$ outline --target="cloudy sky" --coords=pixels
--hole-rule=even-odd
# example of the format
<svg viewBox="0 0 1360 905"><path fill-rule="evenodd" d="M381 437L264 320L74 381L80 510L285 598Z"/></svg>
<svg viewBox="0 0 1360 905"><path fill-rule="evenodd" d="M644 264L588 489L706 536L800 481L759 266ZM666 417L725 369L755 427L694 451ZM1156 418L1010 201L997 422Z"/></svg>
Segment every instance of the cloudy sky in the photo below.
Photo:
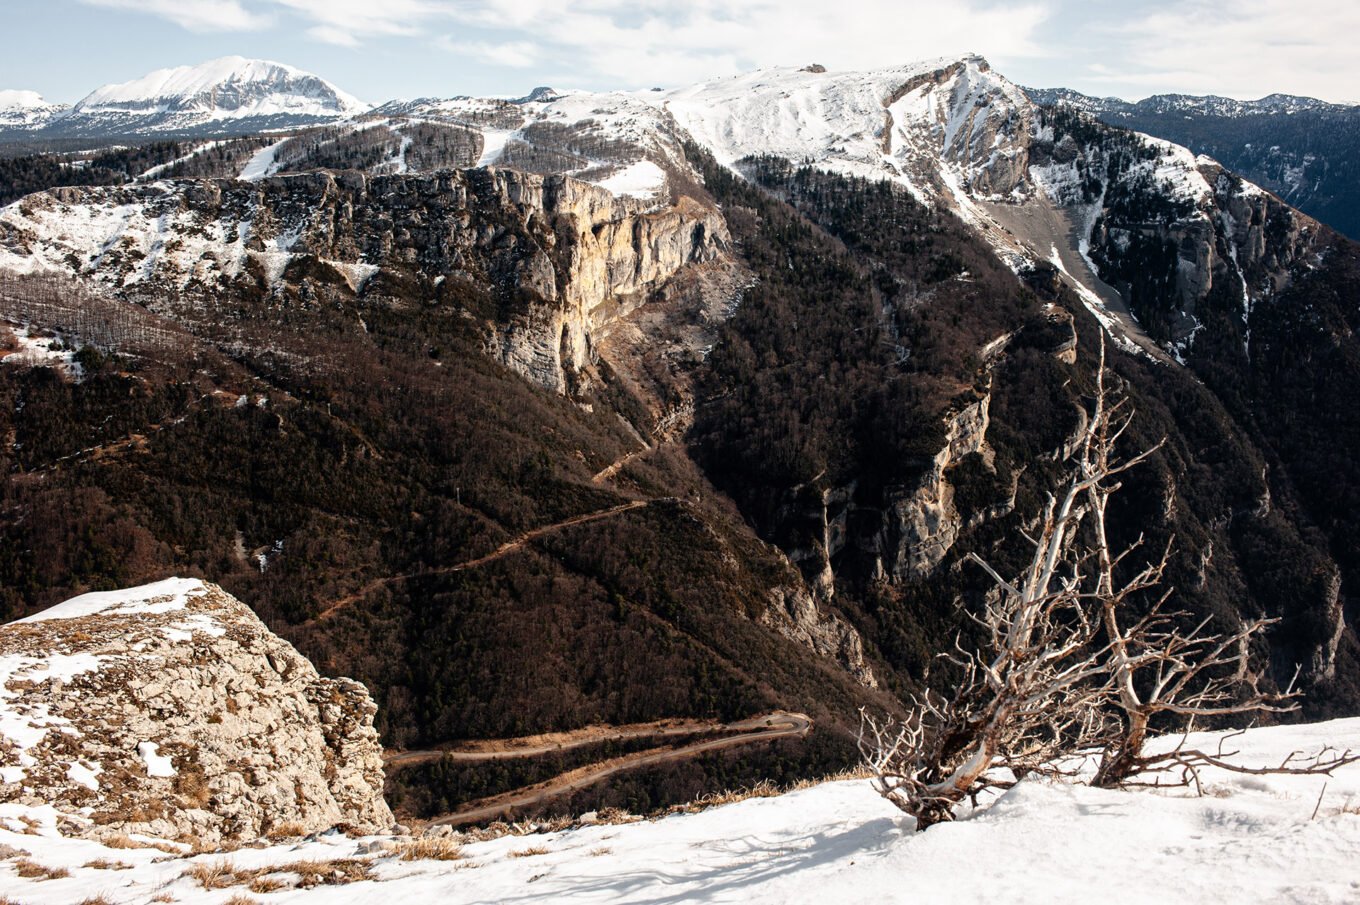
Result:
<svg viewBox="0 0 1360 905"><path fill-rule="evenodd" d="M178 0L5 0L5 52L0 57L0 88L35 89L51 100L73 102L103 82L130 80L152 70L232 54L278 60L315 72L365 100L453 94L520 94L537 85L602 89L675 85L764 66L821 63L832 69L870 68L972 51L986 55L996 69L1024 85L1073 87L1088 93L1137 99L1158 92L1213 93L1248 99L1278 91L1360 103L1360 55L1352 50L1360 31L1360 4L1352 0L765 0Z"/></svg>

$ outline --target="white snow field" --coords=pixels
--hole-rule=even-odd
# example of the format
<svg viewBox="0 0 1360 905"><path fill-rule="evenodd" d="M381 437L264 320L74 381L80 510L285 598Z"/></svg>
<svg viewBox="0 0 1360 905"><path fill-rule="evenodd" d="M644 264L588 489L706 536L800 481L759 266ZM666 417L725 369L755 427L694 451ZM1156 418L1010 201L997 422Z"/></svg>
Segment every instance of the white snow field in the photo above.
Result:
<svg viewBox="0 0 1360 905"><path fill-rule="evenodd" d="M983 809L918 835L910 832L909 821L860 780L830 783L772 798L751 799L698 813L624 825L593 825L561 832L466 843L457 861L404 861L381 850L386 840L329 834L313 840L219 854L175 855L151 848L108 848L94 842L58 836L54 811L0 806L0 895L26 905L72 904L97 895L109 903L254 901L265 903L671 903L1055 903L1360 903L1360 764L1327 777L1206 774L1203 797L1185 789L1104 791L1066 781L1028 780ZM373 880L257 893L242 885L208 889L186 873L197 866L245 871L342 858L369 860ZM1309 725L1260 729L1227 740L1242 764L1273 765L1294 750L1313 751L1325 745L1360 748L1360 718ZM20 858L70 874L56 879L19 878L15 864ZM101 859L129 866L122 870L84 866ZM1208 734L1190 739L1200 746L1218 741ZM296 874L273 874L285 884Z"/></svg>

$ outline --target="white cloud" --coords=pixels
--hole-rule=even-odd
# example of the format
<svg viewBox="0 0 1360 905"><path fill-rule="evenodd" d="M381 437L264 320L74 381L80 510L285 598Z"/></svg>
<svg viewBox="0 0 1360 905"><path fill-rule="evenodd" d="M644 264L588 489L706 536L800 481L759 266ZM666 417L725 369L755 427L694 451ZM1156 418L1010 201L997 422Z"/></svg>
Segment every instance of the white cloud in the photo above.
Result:
<svg viewBox="0 0 1360 905"><path fill-rule="evenodd" d="M533 43L526 41L515 41L499 43L491 43L483 41L467 42L458 42L446 37L437 42L438 46L451 53L470 57L485 64L512 68L527 68L535 65L539 58L539 48Z"/></svg>
<svg viewBox="0 0 1360 905"><path fill-rule="evenodd" d="M693 81L761 66L818 62L835 69L869 68L976 50L1001 58L1029 56L1040 52L1033 35L1049 14L1049 5L1041 2L984 3L977 0L860 0L851 8L824 0L752 0L739 4L714 0L694 0L684 5L658 0L472 0L459 4L452 14L467 29L506 31L516 37L532 37L563 78L580 83L628 85Z"/></svg>
<svg viewBox="0 0 1360 905"><path fill-rule="evenodd" d="M1104 59L1109 71L1097 73L1089 80L1143 88L1147 92L1217 93L1251 99L1273 92L1312 94L1329 100L1360 101L1360 62L1353 45L1360 32L1360 4L1349 0L1183 0L1140 15L1136 21L1101 28L1100 43L1114 45Z"/></svg>
<svg viewBox="0 0 1360 905"><path fill-rule="evenodd" d="M268 0L273 4L284 8L313 23L307 33L314 39L343 46L356 46L371 38L394 37L414 37L424 34L430 21L449 18L453 13L452 4L438 0Z"/></svg>
<svg viewBox="0 0 1360 905"><path fill-rule="evenodd" d="M191 31L238 31L262 28L269 24L268 17L255 14L243 7L238 0L80 0L88 5L115 9L136 11L160 17Z"/></svg>

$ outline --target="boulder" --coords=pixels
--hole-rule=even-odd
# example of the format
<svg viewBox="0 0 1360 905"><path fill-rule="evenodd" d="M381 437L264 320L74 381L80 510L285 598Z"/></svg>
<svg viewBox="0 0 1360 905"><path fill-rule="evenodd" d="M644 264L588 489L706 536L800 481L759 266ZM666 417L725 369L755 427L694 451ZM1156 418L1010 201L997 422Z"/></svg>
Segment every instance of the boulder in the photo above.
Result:
<svg viewBox="0 0 1360 905"><path fill-rule="evenodd" d="M383 796L382 750L372 723L376 708L364 687L353 680L324 678L295 648L269 631L250 609L211 583L177 577L130 590L85 594L0 629L0 802L55 806L81 834L95 838L127 832L210 845L251 841L274 832L298 835L339 827L354 832L385 832L394 822Z"/></svg>

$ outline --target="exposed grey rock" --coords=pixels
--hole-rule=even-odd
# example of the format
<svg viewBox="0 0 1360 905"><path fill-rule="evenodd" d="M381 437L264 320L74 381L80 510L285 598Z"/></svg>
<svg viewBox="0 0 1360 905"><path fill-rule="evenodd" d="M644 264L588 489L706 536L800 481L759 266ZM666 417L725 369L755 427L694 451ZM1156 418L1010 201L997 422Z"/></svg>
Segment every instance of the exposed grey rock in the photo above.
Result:
<svg viewBox="0 0 1360 905"><path fill-rule="evenodd" d="M1330 631L1324 643L1314 650L1309 667L1309 678L1314 681L1329 680L1335 677L1337 651L1345 631L1344 604L1341 593L1341 576L1339 571L1334 570L1329 580L1323 607L1323 611L1330 626Z"/></svg>
<svg viewBox="0 0 1360 905"><path fill-rule="evenodd" d="M946 472L966 456L974 453L991 454L985 440L989 421L990 394L981 398L948 418L945 444L932 460L930 471L916 487L892 500L885 515L882 550L884 571L895 580L928 574L945 556L956 540L963 526L963 518L954 504L954 491Z"/></svg>
<svg viewBox="0 0 1360 905"><path fill-rule="evenodd" d="M775 587L771 592L768 606L759 618L762 623L773 628L785 637L808 647L820 655L836 660L862 685L872 688L879 687L871 667L864 660L862 639L856 630L840 616L821 609L811 593L803 587Z"/></svg>
<svg viewBox="0 0 1360 905"><path fill-rule="evenodd" d="M293 647L270 632L248 608L213 585L194 580L172 579L132 590L82 596L0 629L0 763L5 779L0 800L30 805L53 804L92 837L127 831L208 844L250 841L286 824L292 834L341 827L362 833L386 830L393 818L382 796L383 775L380 743L372 724L376 708L363 686L351 680L323 678Z"/></svg>
<svg viewBox="0 0 1360 905"><path fill-rule="evenodd" d="M511 170L483 169L396 176L322 172L250 182L217 179L107 188L62 188L32 195L0 214L0 266L62 271L90 277L121 294L159 307L174 306L177 320L218 320L223 299L306 307L363 296L383 303L383 291L369 286L379 272L415 282L435 302L446 293L474 299L490 292L500 311L486 322L488 353L537 383L561 392L591 362L601 335L687 265L714 261L730 241L720 212L683 195L675 204L654 205L563 176L545 177ZM71 217L88 227L70 231Z"/></svg>

